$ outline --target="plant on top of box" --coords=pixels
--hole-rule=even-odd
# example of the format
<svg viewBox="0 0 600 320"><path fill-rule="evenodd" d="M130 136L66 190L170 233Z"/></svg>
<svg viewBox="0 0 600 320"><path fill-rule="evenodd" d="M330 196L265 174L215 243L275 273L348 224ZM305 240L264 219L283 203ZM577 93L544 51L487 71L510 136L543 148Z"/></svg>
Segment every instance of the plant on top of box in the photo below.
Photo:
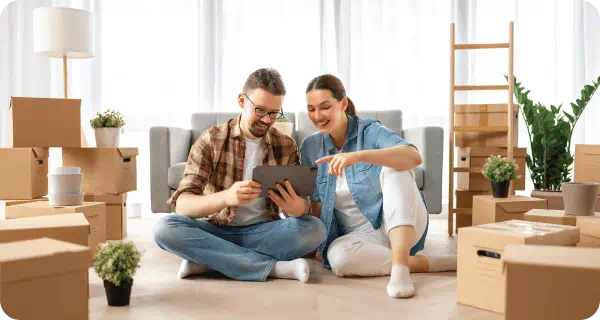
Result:
<svg viewBox="0 0 600 320"><path fill-rule="evenodd" d="M139 264L142 253L138 250L133 242L116 241L102 245L95 255L93 264L95 271L102 280L103 280L109 306L124 306L129 304L132 285L133 285L133 277L137 269L139 268Z"/></svg>
<svg viewBox="0 0 600 320"><path fill-rule="evenodd" d="M120 112L108 109L102 114L98 112L96 117L90 120L90 125L95 130L96 142L97 147L114 148L119 146L119 141L121 130L121 128L126 124Z"/></svg>
<svg viewBox="0 0 600 320"><path fill-rule="evenodd" d="M508 196L510 181L520 178L517 174L518 166L514 160L509 160L505 157L491 155L486 161L483 167L482 172L483 176L488 180L491 181L493 197L498 198L507 198Z"/></svg>
<svg viewBox="0 0 600 320"><path fill-rule="evenodd" d="M585 85L581 92L581 97L575 103L571 102L572 113L561 110L562 104L557 107L553 105L548 108L539 102L534 103L528 96L531 90L526 90L514 77L514 94L526 124L530 142L530 154L525 158L535 189L545 191L560 191L562 182L571 182L571 166L575 158L570 152L572 134L577 123L592 97L600 85L600 77L590 85Z"/></svg>

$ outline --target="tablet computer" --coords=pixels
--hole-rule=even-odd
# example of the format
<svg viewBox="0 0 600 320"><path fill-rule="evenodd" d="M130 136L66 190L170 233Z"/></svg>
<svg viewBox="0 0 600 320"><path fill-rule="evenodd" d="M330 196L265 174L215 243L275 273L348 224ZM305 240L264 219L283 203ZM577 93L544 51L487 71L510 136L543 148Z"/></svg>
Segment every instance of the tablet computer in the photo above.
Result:
<svg viewBox="0 0 600 320"><path fill-rule="evenodd" d="M268 189L271 188L277 192L276 183L280 183L285 187L284 181L287 179L291 182L293 188L298 196L305 197L312 195L316 183L316 179L318 170L316 165L290 165L288 166L258 166L254 168L253 173L252 180L259 182L262 186L262 190L259 197L268 197Z"/></svg>

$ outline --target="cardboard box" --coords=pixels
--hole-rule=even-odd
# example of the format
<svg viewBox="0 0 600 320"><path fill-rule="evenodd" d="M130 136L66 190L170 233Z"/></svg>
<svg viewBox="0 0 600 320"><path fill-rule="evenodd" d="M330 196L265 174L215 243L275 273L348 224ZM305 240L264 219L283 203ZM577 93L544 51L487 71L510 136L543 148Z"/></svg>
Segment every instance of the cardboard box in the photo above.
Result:
<svg viewBox="0 0 600 320"><path fill-rule="evenodd" d="M514 220L472 227L462 228L458 240L457 283L457 301L462 304L499 313L503 313L505 309L505 281L503 273L503 261L505 254L505 247L510 244L528 244L563 246L574 246L579 240L579 228L575 227Z"/></svg>
<svg viewBox="0 0 600 320"><path fill-rule="evenodd" d="M0 303L5 314L14 319L88 319L88 292L89 284L88 265L89 249L83 246L49 238L39 239L0 244Z"/></svg>
<svg viewBox="0 0 600 320"><path fill-rule="evenodd" d="M455 109L456 114L455 119L455 126L507 126L507 104L483 104L481 105L457 105ZM456 146L461 147L498 147L507 148L507 132L456 132ZM518 106L514 105L513 119L514 139L513 145L518 146Z"/></svg>
<svg viewBox="0 0 600 320"><path fill-rule="evenodd" d="M504 270L506 281L506 320L537 319L552 320L575 319L588 319L598 311L600 297L600 250L595 249L521 245L508 245L505 252L504 265Z"/></svg>
<svg viewBox="0 0 600 320"><path fill-rule="evenodd" d="M89 202L102 202L106 203L106 234L107 240L121 240L125 238L127 234L127 206L126 208L127 193L114 195L112 194L84 194L84 201Z"/></svg>
<svg viewBox="0 0 600 320"><path fill-rule="evenodd" d="M581 232L581 239L578 245L579 247L583 247L600 248L600 213L597 213L593 216L577 216L577 227L579 227Z"/></svg>
<svg viewBox="0 0 600 320"><path fill-rule="evenodd" d="M544 199L548 200L548 209L555 210L564 210L564 202L562 192L550 191L545 191L535 190L531 192L531 197L537 198ZM600 195L596 201L595 208L595 212L600 212Z"/></svg>
<svg viewBox="0 0 600 320"><path fill-rule="evenodd" d="M474 195L487 195L491 194L491 191L472 191L457 189L455 192L456 198L456 202L455 207L460 210L456 215L456 225L457 229L470 226L472 225L472 200Z"/></svg>
<svg viewBox="0 0 600 320"><path fill-rule="evenodd" d="M495 198L491 195L473 196L473 213L472 222L473 226L497 222L512 220L524 220L524 214L533 209L546 209L547 205L546 200L521 196L512 195L507 198Z"/></svg>
<svg viewBox="0 0 600 320"><path fill-rule="evenodd" d="M524 214L524 221L539 222L571 226L577 226L577 216L566 215L563 210L552 210L534 209L529 211Z"/></svg>
<svg viewBox="0 0 600 320"><path fill-rule="evenodd" d="M84 177L82 189L82 193L109 194L119 194L137 190L137 176L136 161L138 153L138 148L63 148L63 166L71 166L80 167Z"/></svg>
<svg viewBox="0 0 600 320"><path fill-rule="evenodd" d="M81 147L81 122L80 117L81 99L60 99L12 97L10 102L9 113L12 121L9 121L9 142L12 147Z"/></svg>
<svg viewBox="0 0 600 320"><path fill-rule="evenodd" d="M474 147L470 148L460 148L458 151L458 162L457 167L473 167L482 168L490 155L496 155L507 156L506 149L487 147ZM483 173L457 173L457 188L472 191L491 191L491 182L483 177ZM511 181L515 190L525 190L525 159L527 152L527 148L514 148L513 155L516 162L519 167L518 172L521 178Z"/></svg>
<svg viewBox="0 0 600 320"><path fill-rule="evenodd" d="M78 213L83 213L87 220L90 226L90 233L88 239L88 243L90 250L90 265L99 244L106 242L106 207L105 203L91 202L85 202L81 205L77 206L50 206L49 202L43 201L22 204L6 207L6 218L9 219L67 214Z"/></svg>
<svg viewBox="0 0 600 320"><path fill-rule="evenodd" d="M575 149L574 174L574 182L600 182L600 145L576 144Z"/></svg>
<svg viewBox="0 0 600 320"><path fill-rule="evenodd" d="M0 148L0 200L18 200L31 199L41 197L48 193L48 148Z"/></svg>
<svg viewBox="0 0 600 320"><path fill-rule="evenodd" d="M17 219L0 220L0 243L28 240L45 237L82 245L88 247L88 241L90 226L84 215L80 213L33 217Z"/></svg>

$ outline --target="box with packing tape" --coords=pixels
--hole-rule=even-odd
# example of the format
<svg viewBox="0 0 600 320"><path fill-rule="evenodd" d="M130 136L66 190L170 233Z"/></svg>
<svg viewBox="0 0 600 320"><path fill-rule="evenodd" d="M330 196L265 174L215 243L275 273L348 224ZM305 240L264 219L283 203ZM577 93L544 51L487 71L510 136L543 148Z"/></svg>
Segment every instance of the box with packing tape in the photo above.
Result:
<svg viewBox="0 0 600 320"><path fill-rule="evenodd" d="M127 206L126 208L127 193L121 194L84 194L84 201L89 202L102 202L106 203L106 234L107 240L121 240L126 237L127 233Z"/></svg>
<svg viewBox="0 0 600 320"><path fill-rule="evenodd" d="M48 188L48 148L0 148L0 176L2 180L0 184L0 200L23 200L41 197L47 194Z"/></svg>
<svg viewBox="0 0 600 320"><path fill-rule="evenodd" d="M32 217L17 219L0 220L0 243L28 240L46 237L86 246L88 246L88 241L90 226L85 217L82 213Z"/></svg>
<svg viewBox="0 0 600 320"><path fill-rule="evenodd" d="M88 300L89 284L88 265L89 251L87 247L50 238L37 239L0 244L0 304L5 314L14 319L88 319Z"/></svg>
<svg viewBox="0 0 600 320"><path fill-rule="evenodd" d="M575 246L579 240L579 227L565 226L541 223L512 220L503 222L470 227L462 228L458 240L457 283L457 301L462 304L499 313L503 313L505 309L505 279L502 271L505 247L510 244L529 244L563 246Z"/></svg>
<svg viewBox="0 0 600 320"><path fill-rule="evenodd" d="M10 102L9 111L10 117L8 134L10 147L80 147L82 138L81 119L80 117L81 99L30 98L28 97L12 97Z"/></svg>
<svg viewBox="0 0 600 320"><path fill-rule="evenodd" d="M503 126L507 126L508 121L507 104L481 104L477 105L456 105L455 126L481 126L486 127ZM456 132L456 146L461 147L507 147L507 132ZM514 105L513 120L514 140L513 144L515 147L518 143L518 105Z"/></svg>
<svg viewBox="0 0 600 320"><path fill-rule="evenodd" d="M137 162L138 148L63 148L63 166L80 167L82 172L85 176L82 188L82 193L99 194L119 194L137 190Z"/></svg>
<svg viewBox="0 0 600 320"><path fill-rule="evenodd" d="M533 209L546 209L547 201L543 199L512 195L507 198L495 198L491 195L473 196L473 215L472 220L473 226L510 220L523 220L525 213Z"/></svg>
<svg viewBox="0 0 600 320"><path fill-rule="evenodd" d="M585 248L572 248L548 246L516 245L508 245L505 250L504 265L504 273L506 281L506 308L505 312L506 320L537 319L552 320L575 319L590 319L599 308L600 298L600 250Z"/></svg>
<svg viewBox="0 0 600 320"><path fill-rule="evenodd" d="M575 226L580 227L580 242L576 245L579 247L587 247L600 248L600 212L592 216L578 216L566 215L563 210L531 210L525 214L525 221L531 221L549 223L564 225Z"/></svg>
<svg viewBox="0 0 600 320"><path fill-rule="evenodd" d="M471 168L475 167L482 168L490 155L496 155L507 156L507 150L504 148L482 147L473 147L469 148L460 148L458 151L458 162L457 167ZM486 179L481 172L462 172L457 174L457 188L472 191L491 191L491 185L490 181ZM527 148L513 148L513 156L519 168L516 174L521 177L510 182L515 190L525 190L525 159L527 152Z"/></svg>
<svg viewBox="0 0 600 320"><path fill-rule="evenodd" d="M78 213L83 213L90 226L90 233L88 239L88 244L91 253L90 258L90 265L99 244L106 242L106 203L85 202L81 205L75 206L61 206L53 207L46 201L39 201L37 202L32 202L11 206L5 207L6 215L6 219L12 219L29 217L44 216Z"/></svg>

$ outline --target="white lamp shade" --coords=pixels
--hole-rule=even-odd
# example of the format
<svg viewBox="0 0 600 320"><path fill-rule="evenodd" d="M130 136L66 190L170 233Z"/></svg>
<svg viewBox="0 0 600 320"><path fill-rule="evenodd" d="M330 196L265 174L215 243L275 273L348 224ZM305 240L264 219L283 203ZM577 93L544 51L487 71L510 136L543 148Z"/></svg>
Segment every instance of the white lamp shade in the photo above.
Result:
<svg viewBox="0 0 600 320"><path fill-rule="evenodd" d="M58 58L65 56L69 58L90 58L94 56L94 21L92 13L82 10L69 8L55 7L34 8L33 17L33 48L35 53Z"/></svg>

